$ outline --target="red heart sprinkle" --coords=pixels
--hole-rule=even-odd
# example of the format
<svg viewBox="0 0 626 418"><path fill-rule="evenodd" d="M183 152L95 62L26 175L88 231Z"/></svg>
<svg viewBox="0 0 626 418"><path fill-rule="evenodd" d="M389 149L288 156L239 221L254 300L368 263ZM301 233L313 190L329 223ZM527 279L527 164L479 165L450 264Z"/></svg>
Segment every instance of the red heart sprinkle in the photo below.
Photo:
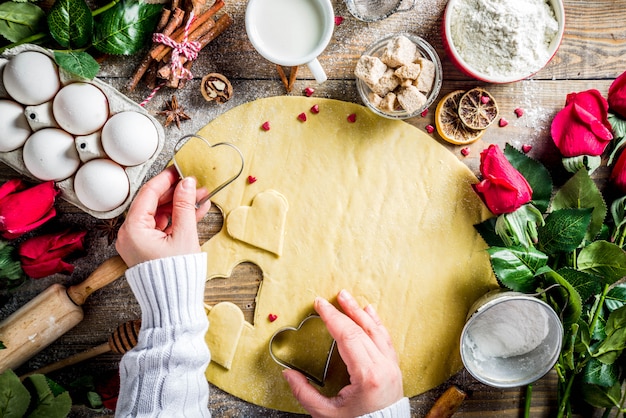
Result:
<svg viewBox="0 0 626 418"><path fill-rule="evenodd" d="M462 151L460 151L463 156L468 156L470 153L470 149L469 147L465 147L460 150Z"/></svg>
<svg viewBox="0 0 626 418"><path fill-rule="evenodd" d="M499 125L500 127L504 127L508 125L508 121L504 118L501 118L499 121Z"/></svg>
<svg viewBox="0 0 626 418"><path fill-rule="evenodd" d="M522 151L525 153L527 153L531 151L532 147L532 146L528 144L524 144L522 147Z"/></svg>
<svg viewBox="0 0 626 418"><path fill-rule="evenodd" d="M355 113L349 114L347 118L348 122L353 123L355 122L357 117Z"/></svg>
<svg viewBox="0 0 626 418"><path fill-rule="evenodd" d="M312 96L313 95L315 91L314 89L310 87L306 87L304 90L305 95L308 97Z"/></svg>
<svg viewBox="0 0 626 418"><path fill-rule="evenodd" d="M301 121L304 122L307 120L307 117L305 113L300 113L297 118Z"/></svg>
<svg viewBox="0 0 626 418"><path fill-rule="evenodd" d="M270 123L271 122L267 121L263 123L262 126L261 126L264 131L269 131L270 129Z"/></svg>
<svg viewBox="0 0 626 418"><path fill-rule="evenodd" d="M522 116L523 116L524 112L525 111L521 108L516 108L514 111L514 112L517 116L518 118Z"/></svg>
<svg viewBox="0 0 626 418"><path fill-rule="evenodd" d="M429 109L428 108L424 109L420 114L423 118L424 117L428 114Z"/></svg>
<svg viewBox="0 0 626 418"><path fill-rule="evenodd" d="M425 127L425 128L428 133L432 134L435 130L434 126L430 124Z"/></svg>
<svg viewBox="0 0 626 418"><path fill-rule="evenodd" d="M257 178L251 175L250 174L247 178L248 183L251 184L255 183L257 180Z"/></svg>
<svg viewBox="0 0 626 418"><path fill-rule="evenodd" d="M312 106L310 110L312 113L317 114L319 113L319 106L320 105L316 104Z"/></svg>
<svg viewBox="0 0 626 418"><path fill-rule="evenodd" d="M268 320L271 322L273 322L279 317L275 314L271 313L268 316Z"/></svg>
<svg viewBox="0 0 626 418"><path fill-rule="evenodd" d="M341 16L335 16L335 25L338 26L342 24L344 20L345 19Z"/></svg>
<svg viewBox="0 0 626 418"><path fill-rule="evenodd" d="M485 95L481 96L481 102L484 104L486 104L490 102L490 97Z"/></svg>

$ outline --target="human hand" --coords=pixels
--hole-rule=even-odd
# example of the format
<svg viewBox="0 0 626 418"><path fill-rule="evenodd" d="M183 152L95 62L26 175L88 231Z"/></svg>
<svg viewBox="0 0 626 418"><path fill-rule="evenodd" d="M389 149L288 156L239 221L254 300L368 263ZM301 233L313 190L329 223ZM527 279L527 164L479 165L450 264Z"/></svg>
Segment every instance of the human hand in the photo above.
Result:
<svg viewBox="0 0 626 418"><path fill-rule="evenodd" d="M196 253L201 251L198 238L197 223L208 211L210 207L210 201L196 208L196 202L205 197L209 193L203 188L196 190L196 180L190 176L179 181L179 176L174 167L169 167L142 186L131 204L125 220L118 233L116 244L116 249L129 268L144 261L172 256Z"/></svg>
<svg viewBox="0 0 626 418"><path fill-rule="evenodd" d="M326 300L318 297L314 304L315 309L325 323L331 336L336 340L338 349L350 376L350 384L341 389L337 395L331 398L325 397L309 383L305 376L297 371L286 369L283 373L296 399L314 417L353 417L377 411L393 404L403 398L402 376L398 363L398 358L392 344L391 338L371 304L362 310L356 301L346 290L342 290L337 297L342 313Z"/></svg>

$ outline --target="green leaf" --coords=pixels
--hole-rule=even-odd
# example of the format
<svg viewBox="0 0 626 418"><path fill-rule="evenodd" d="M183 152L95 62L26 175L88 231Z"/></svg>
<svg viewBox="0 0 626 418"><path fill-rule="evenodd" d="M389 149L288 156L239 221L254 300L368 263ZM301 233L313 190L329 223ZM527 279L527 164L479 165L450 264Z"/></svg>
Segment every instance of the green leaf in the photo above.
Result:
<svg viewBox="0 0 626 418"><path fill-rule="evenodd" d="M620 405L621 391L621 385L619 382L608 388L601 387L601 386L586 384L581 385L582 389L583 399L589 404L598 408L612 408Z"/></svg>
<svg viewBox="0 0 626 418"><path fill-rule="evenodd" d="M4 290L5 289L9 290L17 287L23 283L26 279L26 276L23 271L17 250L14 246L5 241L0 240L0 289Z"/></svg>
<svg viewBox="0 0 626 418"><path fill-rule="evenodd" d="M19 3L8 1L0 4L0 34L11 42L17 42L27 37L37 33L45 28L45 14L40 7L31 3Z"/></svg>
<svg viewBox="0 0 626 418"><path fill-rule="evenodd" d="M594 295L600 292L602 289L600 278L591 274L570 268L562 268L557 271L557 273L573 286L579 294L582 302L586 301Z"/></svg>
<svg viewBox="0 0 626 418"><path fill-rule="evenodd" d="M603 198L601 193L589 175L586 170L580 170L565 183L556 194L552 202L551 211L569 208L576 209L593 208L593 212L590 225L585 236L588 241L593 241L601 228L607 213L607 206Z"/></svg>
<svg viewBox="0 0 626 418"><path fill-rule="evenodd" d="M614 225L614 230L611 238L613 242L623 242L626 231L626 196L614 200L610 207L610 211L611 215Z"/></svg>
<svg viewBox="0 0 626 418"><path fill-rule="evenodd" d="M538 229L539 241L540 247L546 254L555 255L561 252L570 252L579 247L583 240L592 216L593 209L587 208L585 209L563 209L552 212L546 217L544 226Z"/></svg>
<svg viewBox="0 0 626 418"><path fill-rule="evenodd" d="M546 287L552 284L558 284L559 286L548 294L552 300L554 309L559 312L565 329L578 322L582 313L582 302L581 297L577 290L562 276L548 267L544 267L540 272L546 279Z"/></svg>
<svg viewBox="0 0 626 418"><path fill-rule="evenodd" d="M495 225L498 217L492 217L474 226L477 231L486 243L487 245L492 246L496 246L501 247L505 246L505 245L502 239L495 231Z"/></svg>
<svg viewBox="0 0 626 418"><path fill-rule="evenodd" d="M163 6L127 0L119 3L99 16L96 24L93 44L95 48L104 53L118 55L130 55L138 52L146 45L154 30Z"/></svg>
<svg viewBox="0 0 626 418"><path fill-rule="evenodd" d="M546 265L548 258L545 254L533 248L515 247L491 247L487 250L490 255L492 267L496 276L504 286L512 290L527 293L535 292L538 282L535 276L536 271Z"/></svg>
<svg viewBox="0 0 626 418"><path fill-rule="evenodd" d="M612 284L626 275L626 253L617 245L604 241L595 241L581 250L577 260L578 269L598 276L602 278L603 283L611 285Z"/></svg>
<svg viewBox="0 0 626 418"><path fill-rule="evenodd" d="M39 374L35 374L28 377L37 395L37 399L33 411L30 413L29 418L65 418L71 410L72 402L68 392L63 390L60 394L55 394L60 392L58 385L48 379L43 375Z"/></svg>
<svg viewBox="0 0 626 418"><path fill-rule="evenodd" d="M89 6L82 0L56 0L48 15L48 25L51 35L59 45L65 48L80 48L88 45L91 41L93 32L94 22Z"/></svg>
<svg viewBox="0 0 626 418"><path fill-rule="evenodd" d="M626 305L626 284L622 283L617 285L608 292L605 298L605 305L610 312L618 309Z"/></svg>
<svg viewBox="0 0 626 418"><path fill-rule="evenodd" d="M95 60L91 55L86 52L76 52L76 51L60 52L56 51L54 55L55 62L65 71L75 76L85 79L91 80L96 76L100 68L99 64Z"/></svg>
<svg viewBox="0 0 626 418"><path fill-rule="evenodd" d="M517 169L526 179L530 185L533 191L532 198L532 204L543 213L547 211L552 194L552 189L553 185L551 176L547 169L539 162L529 157L512 146L507 143L503 152L513 167Z"/></svg>
<svg viewBox="0 0 626 418"><path fill-rule="evenodd" d="M613 364L621 354L626 347L626 306L623 307L610 313L607 320L605 329L606 337L596 348L594 355L599 361L608 364Z"/></svg>
<svg viewBox="0 0 626 418"><path fill-rule="evenodd" d="M30 401L30 395L28 391L21 382L18 376L10 369L9 369L0 375L0 415L4 418L21 418L27 411Z"/></svg>
<svg viewBox="0 0 626 418"><path fill-rule="evenodd" d="M618 372L617 368L611 365L605 364L592 358L586 365L582 374L582 381L587 384L591 384L608 388L613 386L618 380Z"/></svg>

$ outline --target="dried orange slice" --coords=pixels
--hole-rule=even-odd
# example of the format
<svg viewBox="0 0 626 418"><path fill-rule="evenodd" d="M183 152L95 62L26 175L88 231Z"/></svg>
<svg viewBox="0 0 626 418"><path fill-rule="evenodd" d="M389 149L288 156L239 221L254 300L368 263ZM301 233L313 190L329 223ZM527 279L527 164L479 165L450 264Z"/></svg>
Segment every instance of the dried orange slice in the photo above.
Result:
<svg viewBox="0 0 626 418"><path fill-rule="evenodd" d="M468 91L460 98L458 110L459 116L461 120L468 128L478 130L484 130L495 121L499 113L497 103L491 94L487 90L477 87Z"/></svg>
<svg viewBox="0 0 626 418"><path fill-rule="evenodd" d="M440 136L447 142L457 145L465 145L476 141L484 134L485 130L476 130L468 128L459 118L458 109L460 99L466 92L462 90L458 90L450 93L443 97L439 102L436 108L435 115L435 122L436 128Z"/></svg>

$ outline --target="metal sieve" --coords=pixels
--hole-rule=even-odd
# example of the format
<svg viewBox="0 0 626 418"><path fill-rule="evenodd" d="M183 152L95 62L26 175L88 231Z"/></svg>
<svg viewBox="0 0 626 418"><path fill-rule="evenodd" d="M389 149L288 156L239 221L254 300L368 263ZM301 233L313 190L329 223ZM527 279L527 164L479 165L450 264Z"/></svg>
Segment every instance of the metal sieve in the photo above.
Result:
<svg viewBox="0 0 626 418"><path fill-rule="evenodd" d="M385 19L386 18L397 12L404 12L412 10L415 5L415 0L407 0L409 3L406 8L400 8L401 4L404 0L345 0L345 3L350 13L356 18L365 22L373 22Z"/></svg>

